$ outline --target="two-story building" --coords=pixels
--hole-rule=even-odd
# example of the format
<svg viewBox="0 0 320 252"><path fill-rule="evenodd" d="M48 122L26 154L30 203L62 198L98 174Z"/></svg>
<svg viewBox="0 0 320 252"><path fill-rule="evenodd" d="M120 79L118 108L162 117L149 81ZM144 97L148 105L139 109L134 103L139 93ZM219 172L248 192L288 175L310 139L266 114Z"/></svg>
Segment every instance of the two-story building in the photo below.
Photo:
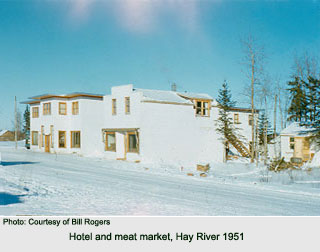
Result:
<svg viewBox="0 0 320 252"><path fill-rule="evenodd" d="M85 155L95 154L110 159L114 159L140 162L154 162L173 163L183 165L193 165L201 163L222 162L224 157L224 146L219 135L216 131L216 125L219 111L216 100L207 94L141 89L135 89L132 84L112 87L110 94L104 96L91 94L77 93L65 95L46 95L31 97L32 101L27 102L31 108L31 138L32 150L60 153L77 153ZM244 139L240 140L236 138L228 139L234 150L243 156L249 156L249 144L251 137L251 124L254 123L249 109L234 108L229 112Z"/></svg>
<svg viewBox="0 0 320 252"><path fill-rule="evenodd" d="M99 150L96 144L101 138L99 133L102 125L102 108L103 96L98 94L78 93L59 95L48 94L30 97L32 100L25 103L30 105L30 127L31 149L35 151L42 151L50 153L70 153L89 154Z"/></svg>

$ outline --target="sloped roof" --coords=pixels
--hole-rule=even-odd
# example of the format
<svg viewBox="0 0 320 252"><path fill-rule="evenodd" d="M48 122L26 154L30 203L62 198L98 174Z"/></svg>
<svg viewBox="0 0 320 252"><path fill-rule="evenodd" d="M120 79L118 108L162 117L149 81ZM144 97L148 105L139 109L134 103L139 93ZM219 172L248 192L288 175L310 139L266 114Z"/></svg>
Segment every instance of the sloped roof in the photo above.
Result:
<svg viewBox="0 0 320 252"><path fill-rule="evenodd" d="M213 100L213 99L210 95L203 93L195 93L185 92L183 93L178 93L180 96L185 97L191 99L198 99Z"/></svg>
<svg viewBox="0 0 320 252"><path fill-rule="evenodd" d="M281 131L280 135L285 135L302 136L309 136L313 134L316 130L316 129L312 127L302 126L297 122L293 122L295 123L292 123L287 127Z"/></svg>
<svg viewBox="0 0 320 252"><path fill-rule="evenodd" d="M7 131L8 133L8 130L1 130L0 132L0 136L4 135Z"/></svg>
<svg viewBox="0 0 320 252"><path fill-rule="evenodd" d="M186 104L193 104L190 100L183 98L180 96L179 96L177 92L171 91L156 90L142 89L134 89L134 91L141 92L142 92L143 96L143 100L153 101L168 102Z"/></svg>

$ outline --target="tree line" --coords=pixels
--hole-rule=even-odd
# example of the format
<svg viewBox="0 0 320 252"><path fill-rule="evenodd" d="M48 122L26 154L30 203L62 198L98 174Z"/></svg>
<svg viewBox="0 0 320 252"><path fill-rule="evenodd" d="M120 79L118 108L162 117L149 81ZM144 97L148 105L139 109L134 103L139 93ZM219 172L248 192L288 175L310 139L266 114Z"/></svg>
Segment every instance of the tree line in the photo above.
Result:
<svg viewBox="0 0 320 252"><path fill-rule="evenodd" d="M251 115L254 120L252 124L252 137L250 140L250 154L251 162L258 161L259 155L264 157L266 163L268 159L268 143L275 139L279 132L287 126L287 123L298 122L301 126L310 127L315 130L314 137L310 140L316 142L320 147L320 69L317 57L306 53L300 56L295 56L293 61L292 74L288 77L286 81L280 81L279 77L271 77L266 72L264 65L265 56L263 47L259 46L256 40L250 37L242 42L244 52L244 56L242 64L248 81L244 93L248 99L251 110ZM218 94L219 117L217 121L217 132L220 133L225 148L227 149L228 136L231 134L241 137L240 131L232 121L230 109L236 104L232 99L231 92L225 80ZM255 119L255 110L260 109L259 117ZM273 125L271 126L271 118L272 117Z"/></svg>

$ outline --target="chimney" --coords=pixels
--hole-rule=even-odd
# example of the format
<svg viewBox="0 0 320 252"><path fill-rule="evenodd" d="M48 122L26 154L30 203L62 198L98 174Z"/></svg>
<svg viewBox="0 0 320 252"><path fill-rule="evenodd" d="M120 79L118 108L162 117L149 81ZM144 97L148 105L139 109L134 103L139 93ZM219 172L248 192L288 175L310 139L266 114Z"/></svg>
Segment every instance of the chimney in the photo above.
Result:
<svg viewBox="0 0 320 252"><path fill-rule="evenodd" d="M172 91L176 92L177 90L177 85L174 83L172 83L171 86L171 91Z"/></svg>

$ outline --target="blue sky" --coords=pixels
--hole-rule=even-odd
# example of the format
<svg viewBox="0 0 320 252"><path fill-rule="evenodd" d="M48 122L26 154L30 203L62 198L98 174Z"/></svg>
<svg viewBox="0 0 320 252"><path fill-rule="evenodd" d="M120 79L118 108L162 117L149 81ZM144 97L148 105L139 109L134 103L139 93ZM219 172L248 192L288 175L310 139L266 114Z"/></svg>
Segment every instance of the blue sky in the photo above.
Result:
<svg viewBox="0 0 320 252"><path fill-rule="evenodd" d="M162 0L99 0L53 0L49 1L17 0L15 1L0 1L0 129L12 127L14 96L21 102L31 96L44 93L65 93L79 91L105 94L110 92L110 87L114 85L132 83L135 87L166 90L170 88L170 83L176 82L180 91L204 92L216 97L223 80L226 79L239 106L248 106L242 92L247 80L241 62L244 55L240 40L252 34L263 47L266 57L266 69L271 76L279 76L284 84L289 78L294 55L307 51L320 57L320 1L252 1L204 0L200 1ZM20 110L24 111L24 106L20 104Z"/></svg>

